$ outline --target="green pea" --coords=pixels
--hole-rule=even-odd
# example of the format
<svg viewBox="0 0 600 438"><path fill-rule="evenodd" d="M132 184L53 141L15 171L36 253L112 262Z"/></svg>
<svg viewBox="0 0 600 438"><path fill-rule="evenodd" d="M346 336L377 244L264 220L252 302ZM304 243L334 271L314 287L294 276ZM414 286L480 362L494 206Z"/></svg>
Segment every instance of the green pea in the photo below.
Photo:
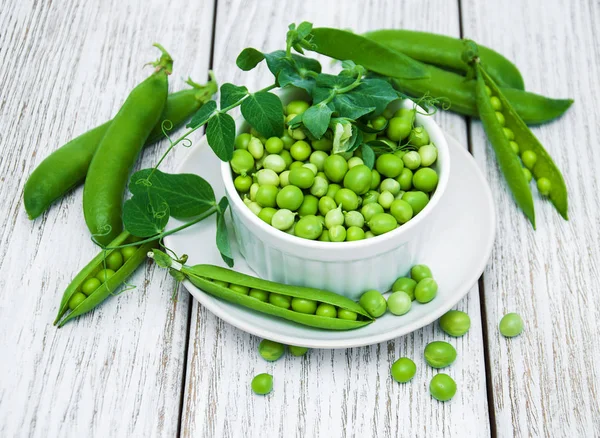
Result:
<svg viewBox="0 0 600 438"><path fill-rule="evenodd" d="M306 189L311 187L313 183L315 178L315 174L309 169L305 167L298 167L291 170L289 176L290 185L291 184L298 187L302 189Z"/></svg>
<svg viewBox="0 0 600 438"><path fill-rule="evenodd" d="M321 235L318 240L321 241L325 242L329 242L331 241L329 235L329 231L326 229L324 229Z"/></svg>
<svg viewBox="0 0 600 438"><path fill-rule="evenodd" d="M410 134L412 127L412 122L410 119L402 117L392 117L389 121L386 133L389 138L394 141L399 141L405 138Z"/></svg>
<svg viewBox="0 0 600 438"><path fill-rule="evenodd" d="M370 231L366 231L365 234L365 239L369 239L377 236L374 235L376 234L374 234Z"/></svg>
<svg viewBox="0 0 600 438"><path fill-rule="evenodd" d="M280 155L276 154L269 154L264 158L263 165L264 169L269 169L277 173L284 171L287 167L284 159Z"/></svg>
<svg viewBox="0 0 600 438"><path fill-rule="evenodd" d="M115 274L115 271L111 269L102 269L96 274L96 278L103 283L104 283Z"/></svg>
<svg viewBox="0 0 600 438"><path fill-rule="evenodd" d="M263 290L257 289L250 289L249 293L248 294L249 296L263 302L268 302L269 298L269 292Z"/></svg>
<svg viewBox="0 0 600 438"><path fill-rule="evenodd" d="M263 339L260 343L258 347L258 351L261 357L268 361L276 361L282 357L285 352L285 346L282 344L271 340Z"/></svg>
<svg viewBox="0 0 600 438"><path fill-rule="evenodd" d="M278 154L281 156L285 163L287 168L292 164L294 160L289 151L285 149Z"/></svg>
<svg viewBox="0 0 600 438"><path fill-rule="evenodd" d="M317 316L333 318L337 318L337 312L336 307L330 304L326 303L320 303L317 308L316 313Z"/></svg>
<svg viewBox="0 0 600 438"><path fill-rule="evenodd" d="M385 209L389 209L395 199L394 195L388 191L384 191L379 195L378 199L378 203Z"/></svg>
<svg viewBox="0 0 600 438"><path fill-rule="evenodd" d="M485 85L485 93L489 96L493 95L492 94L492 91L489 86Z"/></svg>
<svg viewBox="0 0 600 438"><path fill-rule="evenodd" d="M113 251L106 257L105 261L108 268L116 272L123 265L124 261L122 254L118 251Z"/></svg>
<svg viewBox="0 0 600 438"><path fill-rule="evenodd" d="M314 176L315 174L315 177L318 173L319 172L317 166L312 163L304 163L303 166L305 168L307 168L311 170Z"/></svg>
<svg viewBox="0 0 600 438"><path fill-rule="evenodd" d="M250 188L249 193L250 200L254 201L256 198L256 193L257 193L260 186L258 183L253 183Z"/></svg>
<svg viewBox="0 0 600 438"><path fill-rule="evenodd" d="M312 146L314 150L328 152L332 150L333 144L332 140L324 137L322 139L316 140L312 142Z"/></svg>
<svg viewBox="0 0 600 438"><path fill-rule="evenodd" d="M399 176L404 166L403 160L395 155L388 153L379 156L376 161L376 170L382 175L389 178L395 178Z"/></svg>
<svg viewBox="0 0 600 438"><path fill-rule="evenodd" d="M510 141L514 140L515 136L513 131L509 128L504 127L503 130L503 132L506 138Z"/></svg>
<svg viewBox="0 0 600 438"><path fill-rule="evenodd" d="M380 192L387 191L393 194L392 195L396 196L399 191L401 190L399 182L395 179L391 178L385 178L381 183L379 188Z"/></svg>
<svg viewBox="0 0 600 438"><path fill-rule="evenodd" d="M342 211L342 205L340 204L337 208L330 210L325 216L325 226L329 229L335 226L344 224L344 215Z"/></svg>
<svg viewBox="0 0 600 438"><path fill-rule="evenodd" d="M278 211L274 208L270 207L264 207L266 208L262 208L262 209L258 215L259 218L265 222L270 225L272 224L272 219L275 214Z"/></svg>
<svg viewBox="0 0 600 438"><path fill-rule="evenodd" d="M411 278L417 282L417 283L424 279L429 278L433 278L432 272L430 268L426 265L422 264L416 264L418 265L414 265L411 269Z"/></svg>
<svg viewBox="0 0 600 438"><path fill-rule="evenodd" d="M294 143L291 148L290 152L293 158L298 161L305 161L311 156L312 150L309 144L305 141L299 140Z"/></svg>
<svg viewBox="0 0 600 438"><path fill-rule="evenodd" d="M505 337L513 337L517 336L521 334L523 330L523 321L521 317L516 313L507 313L501 320L499 324L499 330L501 334Z"/></svg>
<svg viewBox="0 0 600 438"><path fill-rule="evenodd" d="M346 238L346 229L341 225L335 225L329 228L329 238L331 242L343 242Z"/></svg>
<svg viewBox="0 0 600 438"><path fill-rule="evenodd" d="M364 161L360 157L354 156L347 161L349 169L353 169L352 168L360 165L364 165Z"/></svg>
<svg viewBox="0 0 600 438"><path fill-rule="evenodd" d="M379 195L379 192L378 192L374 190L371 190L364 195L363 194L363 199L362 206L372 203L377 203Z"/></svg>
<svg viewBox="0 0 600 438"><path fill-rule="evenodd" d="M495 115L498 122L501 126L504 126L506 122L505 120L505 116L501 113L502 112L496 111Z"/></svg>
<svg viewBox="0 0 600 438"><path fill-rule="evenodd" d="M248 145L248 150L247 152L256 160L258 160L262 158L264 154L264 146L260 139L256 137L252 137ZM234 153L235 155L235 150Z"/></svg>
<svg viewBox="0 0 600 438"><path fill-rule="evenodd" d="M533 176L530 170L526 168L522 168L523 173L528 183L532 181L533 177Z"/></svg>
<svg viewBox="0 0 600 438"><path fill-rule="evenodd" d="M392 288L392 292L396 292L400 291L406 293L411 299L411 301L416 299L414 293L417 283L416 281L410 278L406 277L400 277L393 283Z"/></svg>
<svg viewBox="0 0 600 438"><path fill-rule="evenodd" d="M295 140L290 136L288 132L284 132L284 134L280 137L282 141L284 146L284 150L290 151L291 147L295 142Z"/></svg>
<svg viewBox="0 0 600 438"><path fill-rule="evenodd" d="M362 228L364 225L365 220L361 213L357 211L350 211L344 214L344 223L346 227L357 227Z"/></svg>
<svg viewBox="0 0 600 438"><path fill-rule="evenodd" d="M294 114L298 115L304 113L310 106L308 102L301 100L296 100L289 102L288 105L287 104L286 109L287 114Z"/></svg>
<svg viewBox="0 0 600 438"><path fill-rule="evenodd" d="M325 215L331 210L337 208L337 204L336 203L332 198L328 196L323 196L325 197L320 198L318 202L318 205L319 211L321 215Z"/></svg>
<svg viewBox="0 0 600 438"><path fill-rule="evenodd" d="M376 290L368 290L359 298L359 303L369 314L375 318L382 316L385 312L387 308L387 303L385 299L381 293Z"/></svg>
<svg viewBox="0 0 600 438"><path fill-rule="evenodd" d="M290 171L289 170L285 170L285 171L279 174L279 180L280 184L279 184L282 188L287 186L290 185L289 180L289 175Z"/></svg>
<svg viewBox="0 0 600 438"><path fill-rule="evenodd" d="M315 196L311 195L305 195L301 205L298 209L298 213L299 217L302 217L310 215L316 215L318 210L318 200Z"/></svg>
<svg viewBox="0 0 600 438"><path fill-rule="evenodd" d="M273 387L273 379L272 375L265 373L261 373L256 376L252 379L251 386L253 392L258 395L264 395L268 394L272 391Z"/></svg>
<svg viewBox="0 0 600 438"><path fill-rule="evenodd" d="M444 368L451 365L455 360L457 356L456 349L449 343L442 341L434 341L427 345L424 351L424 357L426 362L432 367L437 369Z"/></svg>
<svg viewBox="0 0 600 438"><path fill-rule="evenodd" d="M409 136L409 143L417 147L421 147L429 144L430 139L429 135L424 127L419 126L414 128L413 128Z"/></svg>
<svg viewBox="0 0 600 438"><path fill-rule="evenodd" d="M289 229L293 225L295 217L295 213L287 209L282 209L274 212L271 217L269 223L274 227L282 231ZM261 215L258 216L262 219Z"/></svg>
<svg viewBox="0 0 600 438"><path fill-rule="evenodd" d="M371 231L376 235L380 235L390 231L396 228L397 222L395 218L391 215L387 213L377 213L368 221L368 225Z"/></svg>
<svg viewBox="0 0 600 438"><path fill-rule="evenodd" d="M347 211L355 210L358 208L359 202L357 194L351 190L346 188L342 188L336 193L335 197L335 201L337 204L341 204L343 209Z"/></svg>
<svg viewBox="0 0 600 438"><path fill-rule="evenodd" d="M413 184L416 189L425 192L432 192L436 187L438 183L438 176L435 170L426 167L420 169L415 172L413 179Z"/></svg>
<svg viewBox="0 0 600 438"><path fill-rule="evenodd" d="M287 209L292 211L296 211L302 204L304 199L304 195L301 190L301 189L294 185L289 185L284 187L277 193L276 198L276 203L279 208L283 209Z"/></svg>
<svg viewBox="0 0 600 438"><path fill-rule="evenodd" d="M376 117L370 121L372 127L376 130L382 130L387 126L388 122L386 118L382 116L377 116L379 117Z"/></svg>
<svg viewBox="0 0 600 438"><path fill-rule="evenodd" d="M89 278L83 283L81 287L81 291L87 296L94 292L97 288L101 286L101 284L100 280L94 277L90 277L92 278Z"/></svg>
<svg viewBox="0 0 600 438"><path fill-rule="evenodd" d="M411 205L413 211L413 215L416 215L425 208L429 201L429 198L427 194L421 191L408 191L402 196L401 200L405 201Z"/></svg>
<svg viewBox="0 0 600 438"><path fill-rule="evenodd" d="M353 167L345 174L343 181L344 187L351 190L356 194L361 195L367 193L370 189L372 177L372 173L370 168L363 164L358 165Z"/></svg>
<svg viewBox="0 0 600 438"><path fill-rule="evenodd" d="M305 216L300 218L295 227L295 235L302 238L313 240L319 238L323 230L323 226L320 220L315 216Z"/></svg>
<svg viewBox="0 0 600 438"><path fill-rule="evenodd" d="M358 317L357 313L350 310L340 308L338 311L337 317L340 319L348 320L352 321L356 321Z"/></svg>
<svg viewBox="0 0 600 438"><path fill-rule="evenodd" d="M365 205L361 208L361 212L363 216L365 221L370 221L373 216L377 214L382 213L384 212L384 208L378 203L370 203Z"/></svg>
<svg viewBox="0 0 600 438"><path fill-rule="evenodd" d="M329 155L326 152L318 150L315 150L310 156L309 161L316 166L319 171L323 171L324 169L324 165L326 160Z"/></svg>
<svg viewBox="0 0 600 438"><path fill-rule="evenodd" d="M137 252L138 248L137 246L128 246L130 247L125 247L121 249L121 253L125 262L130 258Z"/></svg>
<svg viewBox="0 0 600 438"><path fill-rule="evenodd" d="M402 357L395 361L392 365L390 372L391 375L394 380L399 383L404 383L408 382L413 378L416 373L416 364L410 359L406 357Z"/></svg>
<svg viewBox="0 0 600 438"><path fill-rule="evenodd" d="M409 168L404 168L401 173L398 177L397 180L400 186L400 189L404 191L410 190L412 187L413 174L412 170L408 169Z"/></svg>
<svg viewBox="0 0 600 438"><path fill-rule="evenodd" d="M437 148L432 145L426 145L419 148L418 152L420 156L421 160L421 166L427 167L432 165L437 159Z"/></svg>
<svg viewBox="0 0 600 438"><path fill-rule="evenodd" d="M412 302L411 298L408 294L404 292L399 291L397 292L393 292L388 298L387 302L388 308L392 314L399 316L407 313L411 308Z"/></svg>
<svg viewBox="0 0 600 438"><path fill-rule="evenodd" d="M247 150L248 146L251 136L249 133L243 133L239 135L238 135L235 140L235 148L238 149L242 149Z"/></svg>
<svg viewBox="0 0 600 438"><path fill-rule="evenodd" d="M217 285L225 288L229 288L229 283L224 281L218 280L213 280L213 282Z"/></svg>
<svg viewBox="0 0 600 438"><path fill-rule="evenodd" d="M413 216L413 211L411 205L407 202L400 199L396 199L391 203L390 210L390 214L396 219L399 224L403 224L409 221Z"/></svg>
<svg viewBox="0 0 600 438"><path fill-rule="evenodd" d="M265 148L269 154L277 154L281 153L284 149L284 144L282 140L280 138L276 137L271 137L266 141L265 146Z"/></svg>
<svg viewBox="0 0 600 438"><path fill-rule="evenodd" d="M248 192L253 182L252 178L253 177L240 175L235 178L234 183L235 187L238 192L244 193Z"/></svg>
<svg viewBox="0 0 600 438"><path fill-rule="evenodd" d="M516 142L512 141L509 142L509 143L512 150L515 154L518 154L520 149L519 146Z"/></svg>
<svg viewBox="0 0 600 438"><path fill-rule="evenodd" d="M299 357L303 356L308 352L308 348L307 347L295 346L288 346L289 351L292 356Z"/></svg>
<svg viewBox="0 0 600 438"><path fill-rule="evenodd" d="M550 180L546 177L542 177L537 180L537 187L540 194L544 196L548 196L549 195L552 188L552 184Z"/></svg>
<svg viewBox="0 0 600 438"><path fill-rule="evenodd" d="M327 193L328 187L329 185L326 179L322 177L318 176L316 176L312 185L310 188L310 193L315 196L320 198L321 197L326 195Z"/></svg>
<svg viewBox="0 0 600 438"><path fill-rule="evenodd" d="M397 117L404 118L412 122L413 122L416 114L416 110L413 108L400 108L394 113L394 117Z"/></svg>
<svg viewBox="0 0 600 438"><path fill-rule="evenodd" d="M406 150L398 149L393 152L394 155L402 159L403 157L407 152Z"/></svg>
<svg viewBox="0 0 600 438"><path fill-rule="evenodd" d="M421 165L421 157L418 152L414 151L408 151L402 158L405 167L411 169L409 170L414 170L418 169Z"/></svg>
<svg viewBox="0 0 600 438"><path fill-rule="evenodd" d="M291 306L294 311L305 314L315 314L317 307L317 302L313 300L306 299L294 297L291 302Z"/></svg>
<svg viewBox="0 0 600 438"><path fill-rule="evenodd" d="M330 181L338 183L341 182L348 171L348 165L346 160L340 155L335 154L330 156L325 160L324 167L324 171Z"/></svg>
<svg viewBox="0 0 600 438"><path fill-rule="evenodd" d="M75 292L71 297L68 302L68 306L70 310L74 310L76 308L87 298L86 295L80 292Z"/></svg>
<svg viewBox="0 0 600 438"><path fill-rule="evenodd" d="M458 337L462 336L468 332L471 323L470 318L468 314L464 312L456 310L451 310L446 313L439 319L439 323L440 327L443 331L449 335L454 337Z"/></svg>
<svg viewBox="0 0 600 438"><path fill-rule="evenodd" d="M250 202L248 205L248 207L257 217L258 215L262 209L262 207L256 202Z"/></svg>
<svg viewBox="0 0 600 438"><path fill-rule="evenodd" d="M239 149L234 151L230 164L233 170L236 174L240 174L244 175L254 167L255 163L254 157L247 151L243 149Z"/></svg>
<svg viewBox="0 0 600 438"><path fill-rule="evenodd" d="M537 161L537 155L534 151L528 150L527 150L522 153L521 158L524 165L524 166L530 170L532 170L534 166Z"/></svg>
<svg viewBox="0 0 600 438"><path fill-rule="evenodd" d="M270 293L269 296L269 303L275 306L280 307L285 309L289 309L291 305L291 297L286 295L283 295L275 293Z"/></svg>
<svg viewBox="0 0 600 438"><path fill-rule="evenodd" d="M273 185L261 185L258 190L256 194L256 202L262 207L274 207L277 205L276 201L279 191L277 187Z"/></svg>
<svg viewBox="0 0 600 438"><path fill-rule="evenodd" d="M325 196L327 196L333 199L335 198L335 195L341 188L340 184L332 183L328 185L328 189L327 192Z"/></svg>
<svg viewBox="0 0 600 438"><path fill-rule="evenodd" d="M415 289L415 299L420 303L428 303L436 297L438 288L437 284L433 278L425 278L425 279L418 281L417 285Z"/></svg>
<svg viewBox="0 0 600 438"><path fill-rule="evenodd" d="M431 381L429 389L431 394L436 400L444 402L452 399L455 394L457 389L455 381L448 375L443 373L439 373L434 376Z"/></svg>
<svg viewBox="0 0 600 438"><path fill-rule="evenodd" d="M491 96L490 99L490 103L492 107L495 111L501 111L502 109L502 104L500 100L497 96Z"/></svg>
<svg viewBox="0 0 600 438"><path fill-rule="evenodd" d="M230 284L229 289L237 293L239 293L243 295L248 295L250 290L250 288L245 286L234 284Z"/></svg>
<svg viewBox="0 0 600 438"><path fill-rule="evenodd" d="M280 179L278 175L274 170L268 169L261 169L255 174L258 186L269 185L278 186L280 183Z"/></svg>
<svg viewBox="0 0 600 438"><path fill-rule="evenodd" d="M352 241L363 240L366 238L365 235L365 231L361 228L357 226L350 226L346 231L346 241Z"/></svg>
<svg viewBox="0 0 600 438"><path fill-rule="evenodd" d="M375 169L371 169L371 180L370 189L373 190L377 189L379 185L381 180L381 176L379 172Z"/></svg>

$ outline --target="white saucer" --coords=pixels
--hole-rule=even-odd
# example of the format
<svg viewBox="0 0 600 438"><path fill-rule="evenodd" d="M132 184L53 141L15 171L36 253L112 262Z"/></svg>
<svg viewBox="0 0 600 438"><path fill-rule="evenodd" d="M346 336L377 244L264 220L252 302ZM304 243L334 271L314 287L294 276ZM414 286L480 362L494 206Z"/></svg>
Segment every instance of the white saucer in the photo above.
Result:
<svg viewBox="0 0 600 438"><path fill-rule="evenodd" d="M411 311L402 317L388 313L368 326L354 330L338 332L310 328L253 311L216 299L197 288L188 281L184 282L185 287L203 306L225 321L249 333L286 344L317 348L347 348L380 343L409 333L433 322L456 304L469 290L481 275L490 256L495 234L495 211L491 194L488 184L471 155L453 137L447 136L452 163L449 183L445 195L437 207L442 211L433 231L426 257L418 262L429 265L439 286L437 297L427 305L414 302ZM225 266L215 245L216 217L211 217L187 229L165 238L165 244L179 255L189 254L188 265L205 263ZM198 173L212 185L218 200L225 194L221 179L219 161L205 141L200 141L189 151L176 173ZM236 244L231 223L229 222L230 237L235 263L234 269L240 272L256 275L247 265ZM183 222L171 219L168 228L174 228Z"/></svg>

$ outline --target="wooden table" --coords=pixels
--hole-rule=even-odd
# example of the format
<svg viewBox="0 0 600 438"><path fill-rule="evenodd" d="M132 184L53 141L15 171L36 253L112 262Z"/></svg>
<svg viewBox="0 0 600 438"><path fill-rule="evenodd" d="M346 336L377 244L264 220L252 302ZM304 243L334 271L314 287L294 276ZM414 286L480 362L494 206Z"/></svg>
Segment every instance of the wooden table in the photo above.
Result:
<svg viewBox="0 0 600 438"><path fill-rule="evenodd" d="M207 0L203 1L62 1L2 0L0 11L0 177L0 295L0 436L83 436L290 437L501 436L600 436L600 351L597 342L600 331L599 269L600 265L600 126L600 32L600 4L596 1L446 1ZM497 236L491 260L481 279L457 307L470 313L473 325L468 335L453 341L459 358L450 369L460 388L452 402L443 404L432 400L426 388L434 370L421 365L412 384L396 385L389 376L390 363L402 355L418 358L428 342L446 337L435 324L387 343L347 350L313 350L304 359L289 357L268 365L255 353L259 340L215 318L181 290L177 303L170 300L174 283L164 270L148 265L130 280L138 287L58 331L51 325L63 288L96 252L83 221L79 187L35 221L28 221L21 200L24 180L44 157L69 139L110 118L134 85L148 74L140 67L156 55L150 44L159 40L177 59L171 89L182 89L184 76L203 82L210 67L221 82L245 83L252 90L268 84L264 68L245 74L234 66L235 56L248 45L268 51L281 48L288 23L304 21L361 31L387 27L408 28L469 37L506 55L520 67L529 90L557 97L573 97L577 102L561 120L533 130L564 171L570 195L570 222L564 222L548 202L536 200L538 229L534 232L511 200L479 123L450 113L436 113L436 121L471 150L491 185L498 212ZM527 328L520 338L506 341L496 329L501 316L513 310L522 314ZM267 370L275 376L275 391L268 397L253 396L248 388L252 375ZM153 165L161 153L158 147L144 151L141 166ZM165 168L173 168L184 150L169 156Z"/></svg>

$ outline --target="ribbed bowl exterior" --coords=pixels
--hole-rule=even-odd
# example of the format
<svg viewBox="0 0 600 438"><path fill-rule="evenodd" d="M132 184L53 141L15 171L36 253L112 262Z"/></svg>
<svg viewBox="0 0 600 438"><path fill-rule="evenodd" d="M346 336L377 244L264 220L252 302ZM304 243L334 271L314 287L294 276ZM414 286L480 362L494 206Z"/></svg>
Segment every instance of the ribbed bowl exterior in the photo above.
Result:
<svg viewBox="0 0 600 438"><path fill-rule="evenodd" d="M418 115L417 119L429 132L432 140L438 148L437 170L440 176L440 182L428 206L408 223L389 233L368 240L336 243L312 241L289 235L270 226L251 213L235 190L229 163L223 163L221 168L227 196L229 201L237 241L241 252L250 267L262 278L293 285L308 286L332 291L356 300L368 289L387 291L398 277L406 274L413 265L419 262L422 255L420 251L429 238L431 227L436 224L435 206L444 193L449 173L448 148L442 133L431 117ZM284 102L296 98L295 93L284 92L279 94ZM244 132L247 126L241 118L237 124L239 133Z"/></svg>

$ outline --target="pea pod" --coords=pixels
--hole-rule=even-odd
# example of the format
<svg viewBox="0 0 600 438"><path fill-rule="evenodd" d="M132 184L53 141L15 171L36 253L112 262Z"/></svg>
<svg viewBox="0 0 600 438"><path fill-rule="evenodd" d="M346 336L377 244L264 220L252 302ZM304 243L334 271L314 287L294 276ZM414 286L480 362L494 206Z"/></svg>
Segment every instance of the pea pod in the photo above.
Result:
<svg viewBox="0 0 600 438"><path fill-rule="evenodd" d="M464 44L462 39L431 33L407 30L393 29L383 29L366 33L364 36L385 46L408 56L416 60L429 64L433 64L449 70L467 73L469 67L462 59ZM515 65L506 58L492 49L479 45L479 56L486 71L498 86L524 90L524 83L521 74Z"/></svg>
<svg viewBox="0 0 600 438"><path fill-rule="evenodd" d="M50 205L71 189L82 183L85 179L90 163L99 144L109 127L111 122L109 121L73 139L52 153L39 164L29 177L25 184L23 196L25 208L29 218L34 219L41 215ZM217 90L216 82L212 80L205 85L199 85L188 79L188 83L195 88L180 91L169 95L160 122L156 124L145 143L146 147L164 138L162 131L162 121L169 120L173 125L173 129L177 129L191 117L202 105L208 101Z"/></svg>
<svg viewBox="0 0 600 438"><path fill-rule="evenodd" d="M514 141L518 146L521 157L525 151L533 151L537 157L531 170L536 179L547 178L551 184L548 196L555 207L564 219L568 221L568 196L565 182L559 169L543 146L521 119L498 87L480 64L476 64L477 74L477 84L478 106L480 110L489 111L487 105L490 101L491 97L487 95L485 88L486 84L490 88L492 95L497 97L502 105L501 113L504 118L506 128L510 129L514 134ZM516 157L510 146L508 138L504 134L501 126L499 132L495 127L494 132L499 138L495 140L502 143L502 149L508 147L512 156ZM535 228L535 223L533 219L533 205L527 204L527 209L531 208L532 217L525 211ZM486 134L491 127L484 122ZM494 118L498 124L497 116L492 108ZM518 174L523 175L522 169L518 169ZM529 194L528 199L531 194L527 185Z"/></svg>
<svg viewBox="0 0 600 438"><path fill-rule="evenodd" d="M168 90L168 76L171 72L173 61L169 54L160 46L156 45L162 52L161 58L154 64L156 68L154 73L135 88L130 94L120 110L113 120L99 144L90 164L83 191L83 206L85 221L90 231L101 244L106 244L115 238L122 230L122 211L123 197L130 172L142 147L159 120L165 106Z"/></svg>
<svg viewBox="0 0 600 438"><path fill-rule="evenodd" d="M89 294L82 302L72 309L70 313L63 319L65 315L69 310L69 303L75 294L82 293L82 286L89 280L96 277L100 271L105 268L107 258L121 249L112 249L101 252L84 267L75 277L64 292L54 324L61 328L65 323L74 318L92 310L105 300L117 290L123 283L142 263L146 258L146 253L158 244L155 240L153 242L142 244L137 249L122 265L114 274ZM115 240L110 243L109 247L115 247L121 245L133 243L135 239L128 232L124 231Z"/></svg>
<svg viewBox="0 0 600 438"><path fill-rule="evenodd" d="M313 327L330 330L348 330L362 327L371 323L373 319L359 304L347 298L329 291L311 288L287 285L257 278L228 269L210 265L183 266L175 262L162 252L154 249L148 256L155 259L160 266L178 270L196 286L209 294L234 304L301 324ZM227 283L231 286L240 286L250 289L255 289L290 297L314 301L327 304L356 313L361 319L352 320L333 318L298 312L271 304L243 294L226 287L223 283Z"/></svg>
<svg viewBox="0 0 600 438"><path fill-rule="evenodd" d="M428 73L422 64L399 52L390 49L376 42L357 34L339 29L329 28L314 28L311 33L312 37L310 42L316 46L315 51L330 57L341 60L351 60L374 72L384 75L411 79L428 77Z"/></svg>
<svg viewBox="0 0 600 438"><path fill-rule="evenodd" d="M475 93L475 80L467 80L464 76L429 65L424 65L429 73L429 78L407 80L399 78L393 78L392 83L397 89L411 96L419 98L426 95L436 98L446 98L449 102L451 111L474 117L479 117ZM503 94L523 121L528 125L546 123L562 115L573 103L573 99L554 99L528 92L510 88L500 88Z"/></svg>

